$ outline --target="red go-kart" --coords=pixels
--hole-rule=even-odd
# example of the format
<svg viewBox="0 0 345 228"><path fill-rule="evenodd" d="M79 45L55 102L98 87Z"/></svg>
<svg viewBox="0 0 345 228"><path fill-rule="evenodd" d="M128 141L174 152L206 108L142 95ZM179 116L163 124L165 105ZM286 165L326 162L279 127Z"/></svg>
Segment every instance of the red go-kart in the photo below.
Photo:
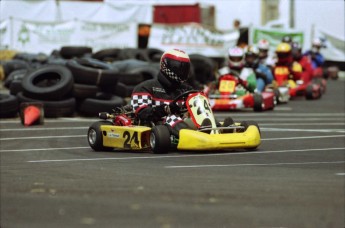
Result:
<svg viewBox="0 0 345 228"><path fill-rule="evenodd" d="M248 68L244 68L242 71L240 76L236 76L230 73L222 75L219 79L217 84L210 88L208 92L210 103L212 110L238 110L246 108L251 108L255 111L273 110L276 103L276 99L274 91L267 91L260 93L252 93L248 91L247 84L247 79L252 81L256 81L255 74L252 69Z"/></svg>

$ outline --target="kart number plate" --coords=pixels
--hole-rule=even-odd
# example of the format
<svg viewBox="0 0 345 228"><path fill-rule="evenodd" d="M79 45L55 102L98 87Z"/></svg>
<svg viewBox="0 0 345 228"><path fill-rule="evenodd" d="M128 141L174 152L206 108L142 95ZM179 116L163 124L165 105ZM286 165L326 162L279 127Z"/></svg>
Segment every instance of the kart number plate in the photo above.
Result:
<svg viewBox="0 0 345 228"><path fill-rule="evenodd" d="M236 85L235 81L229 80L221 80L220 84L219 89L220 92L224 92L233 93L235 90L235 85Z"/></svg>

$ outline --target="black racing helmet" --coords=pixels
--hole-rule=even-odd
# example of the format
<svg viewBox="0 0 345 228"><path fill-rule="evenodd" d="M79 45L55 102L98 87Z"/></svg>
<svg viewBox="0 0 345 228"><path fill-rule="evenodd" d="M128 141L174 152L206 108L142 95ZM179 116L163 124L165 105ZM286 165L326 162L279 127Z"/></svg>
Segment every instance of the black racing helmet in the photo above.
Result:
<svg viewBox="0 0 345 228"><path fill-rule="evenodd" d="M189 56L184 51L176 49L175 49L164 52L163 54L160 61L160 70L164 76L166 76L169 80L174 82L180 84L186 81L188 78L190 71L190 65L191 65Z"/></svg>

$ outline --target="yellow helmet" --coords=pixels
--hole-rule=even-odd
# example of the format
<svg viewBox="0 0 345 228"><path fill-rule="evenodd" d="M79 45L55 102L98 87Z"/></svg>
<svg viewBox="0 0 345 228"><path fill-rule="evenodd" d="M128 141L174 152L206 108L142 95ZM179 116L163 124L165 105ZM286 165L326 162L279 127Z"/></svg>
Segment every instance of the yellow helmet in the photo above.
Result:
<svg viewBox="0 0 345 228"><path fill-rule="evenodd" d="M276 52L281 53L287 53L291 51L291 45L287 43L282 43L278 44L278 45L276 49Z"/></svg>

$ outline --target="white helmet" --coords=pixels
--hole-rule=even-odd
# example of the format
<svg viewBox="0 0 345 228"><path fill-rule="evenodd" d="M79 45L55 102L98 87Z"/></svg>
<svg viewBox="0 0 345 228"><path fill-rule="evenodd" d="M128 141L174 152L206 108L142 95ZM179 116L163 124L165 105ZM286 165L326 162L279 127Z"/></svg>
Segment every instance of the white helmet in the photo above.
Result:
<svg viewBox="0 0 345 228"><path fill-rule="evenodd" d="M244 65L244 50L242 48L238 47L232 47L234 48L230 48L228 52L229 62L230 69L231 68L242 68Z"/></svg>
<svg viewBox="0 0 345 228"><path fill-rule="evenodd" d="M322 46L322 42L320 38L315 38L312 43L312 46L320 48Z"/></svg>
<svg viewBox="0 0 345 228"><path fill-rule="evenodd" d="M263 39L259 40L258 44L258 48L264 50L269 50L269 45L270 45L268 41L266 39Z"/></svg>

